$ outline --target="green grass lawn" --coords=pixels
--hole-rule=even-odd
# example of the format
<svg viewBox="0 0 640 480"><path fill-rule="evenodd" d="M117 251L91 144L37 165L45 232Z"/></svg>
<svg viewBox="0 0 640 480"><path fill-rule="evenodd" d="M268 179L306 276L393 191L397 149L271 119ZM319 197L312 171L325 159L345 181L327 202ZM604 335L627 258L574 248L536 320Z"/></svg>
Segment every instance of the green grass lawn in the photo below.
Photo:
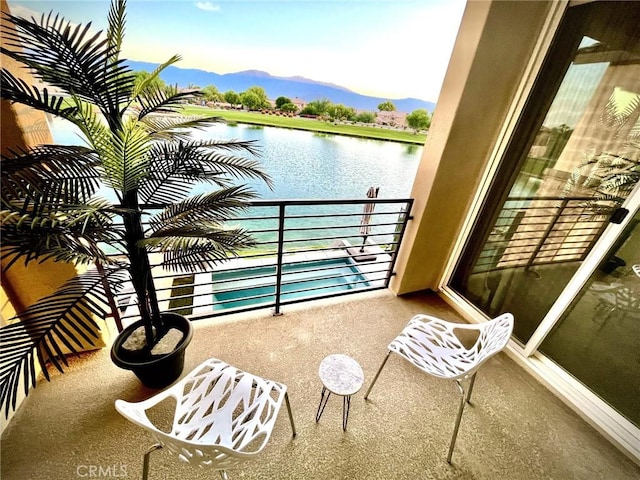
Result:
<svg viewBox="0 0 640 480"><path fill-rule="evenodd" d="M182 109L185 115L210 115L222 117L229 123L242 123L312 131L326 133L384 140L423 145L426 139L426 133L414 134L412 130L398 130L369 126L363 126L347 124L336 124L329 122L312 119L293 117L287 117L251 112L232 110L221 110L198 106L186 106Z"/></svg>

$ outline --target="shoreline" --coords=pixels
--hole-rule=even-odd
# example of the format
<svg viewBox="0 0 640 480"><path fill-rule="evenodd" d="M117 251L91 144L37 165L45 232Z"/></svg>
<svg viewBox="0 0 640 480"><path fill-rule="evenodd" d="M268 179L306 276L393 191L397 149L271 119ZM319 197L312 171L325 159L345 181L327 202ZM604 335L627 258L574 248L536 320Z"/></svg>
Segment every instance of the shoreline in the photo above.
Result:
<svg viewBox="0 0 640 480"><path fill-rule="evenodd" d="M337 135L376 140L396 142L410 145L423 146L426 140L427 135L423 133L415 134L408 131L391 129L382 127L366 126L338 123L338 124L312 119L303 119L299 117L291 117L275 116L252 112L224 110L198 106L189 106L184 108L186 115L201 115L205 114L222 117L228 124L238 123L306 131L311 131L316 133Z"/></svg>

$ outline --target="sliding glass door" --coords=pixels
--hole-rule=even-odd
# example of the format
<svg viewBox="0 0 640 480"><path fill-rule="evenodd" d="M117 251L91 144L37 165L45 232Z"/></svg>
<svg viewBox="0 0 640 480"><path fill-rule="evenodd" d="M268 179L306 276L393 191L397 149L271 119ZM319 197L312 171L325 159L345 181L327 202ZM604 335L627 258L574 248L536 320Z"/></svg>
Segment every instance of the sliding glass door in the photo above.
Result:
<svg viewBox="0 0 640 480"><path fill-rule="evenodd" d="M514 337L528 355L539 349L638 425L638 358L640 327L635 279L632 265L640 263L637 224L640 185L640 2L595 2L569 7L518 122L456 266L448 287L490 317L509 310L515 317ZM635 370L627 382L636 389L633 402L632 392L613 388L613 365ZM630 353L613 361L612 357L629 348ZM619 295L627 295L628 309ZM586 351L597 355L584 357Z"/></svg>

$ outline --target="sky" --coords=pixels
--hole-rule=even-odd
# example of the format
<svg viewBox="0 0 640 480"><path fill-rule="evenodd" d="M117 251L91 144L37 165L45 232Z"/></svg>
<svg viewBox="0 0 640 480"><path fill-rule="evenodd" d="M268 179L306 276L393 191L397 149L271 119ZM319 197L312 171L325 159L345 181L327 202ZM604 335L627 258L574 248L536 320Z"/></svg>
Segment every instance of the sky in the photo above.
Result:
<svg viewBox="0 0 640 480"><path fill-rule="evenodd" d="M196 68L221 74L249 70L261 70L277 76L300 76L345 87L361 94L394 99L410 97L435 102L439 94L465 6L464 0L128 0L126 32L121 56L131 60L161 63L177 53L183 58L176 66L182 68ZM54 11L73 23L91 23L95 30L106 30L109 0L63 1L59 0L37 1L8 0L13 15L28 16Z"/></svg>

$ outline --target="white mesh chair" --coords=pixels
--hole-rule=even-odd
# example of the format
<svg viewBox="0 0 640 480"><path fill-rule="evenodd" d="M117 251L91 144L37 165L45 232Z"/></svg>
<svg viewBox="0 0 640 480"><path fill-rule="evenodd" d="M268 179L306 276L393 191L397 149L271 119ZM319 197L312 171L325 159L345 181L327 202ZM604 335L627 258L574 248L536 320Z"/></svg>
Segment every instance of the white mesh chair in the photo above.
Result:
<svg viewBox="0 0 640 480"><path fill-rule="evenodd" d="M150 453L159 448L165 448L181 461L192 465L219 471L222 479L228 479L226 471L253 457L264 448L273 429L284 398L295 438L296 432L286 386L242 371L218 359L209 359L201 364L175 385L144 401L132 403L121 400L115 402L116 409L129 420L149 431L157 442L144 454L143 471L143 480L147 480ZM171 430L167 432L161 430L148 419L147 411L171 396L176 404Z"/></svg>
<svg viewBox="0 0 640 480"><path fill-rule="evenodd" d="M503 349L506 345L512 333L514 320L510 313L506 313L480 324L464 324L448 322L429 315L417 315L412 318L401 332L388 346L388 352L366 393L364 398L367 399L391 353L396 353L424 372L443 379L455 380L461 394L460 403L446 462L450 463L465 403L469 403L477 370L486 360ZM457 329L464 331L477 331L477 338L471 347L467 348L456 334Z"/></svg>

